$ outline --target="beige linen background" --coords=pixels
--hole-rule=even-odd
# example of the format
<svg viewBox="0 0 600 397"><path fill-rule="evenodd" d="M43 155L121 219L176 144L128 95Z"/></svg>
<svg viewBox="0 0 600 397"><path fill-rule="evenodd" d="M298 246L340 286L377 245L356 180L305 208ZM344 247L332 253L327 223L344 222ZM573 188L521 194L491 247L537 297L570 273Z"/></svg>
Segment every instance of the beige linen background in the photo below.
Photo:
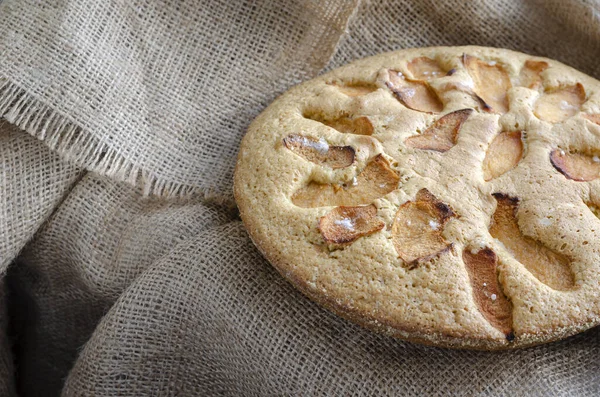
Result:
<svg viewBox="0 0 600 397"><path fill-rule="evenodd" d="M600 78L600 0L450 0L358 1L328 0L184 1L0 0L0 114L5 120L0 127L0 395L40 396L337 395L559 395L596 396L600 394L600 335L598 328L561 342L513 352L492 353L448 350L418 346L370 333L331 314L304 298L282 279L252 246L237 216L232 195L232 176L237 148L248 124L269 102L292 85L360 57L413 46L471 44L504 47L557 59Z"/></svg>

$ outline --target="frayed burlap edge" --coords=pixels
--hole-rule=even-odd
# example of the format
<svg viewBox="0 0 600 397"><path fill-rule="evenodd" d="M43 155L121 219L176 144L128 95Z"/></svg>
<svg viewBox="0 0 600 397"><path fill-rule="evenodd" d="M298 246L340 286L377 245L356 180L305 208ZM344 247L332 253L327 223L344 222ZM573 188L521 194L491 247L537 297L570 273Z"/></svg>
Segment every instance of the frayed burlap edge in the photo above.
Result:
<svg viewBox="0 0 600 397"><path fill-rule="evenodd" d="M234 206L233 198L218 193L212 189L203 189L199 187L185 185L165 180L127 160L119 152L85 131L66 116L39 101L16 84L12 83L5 77L0 77L0 116L43 142L50 148L66 160L89 170L143 189L143 196L158 196L170 198L174 197L202 195L205 201L228 206Z"/></svg>
<svg viewBox="0 0 600 397"><path fill-rule="evenodd" d="M89 171L95 172L142 189L144 196L156 196L168 198L178 197L199 196L206 202L231 207L236 206L232 195L224 194L213 187L204 187L187 185L165 179L125 158L114 148L86 131L66 115L41 102L26 90L13 82L6 76L0 76L0 116L43 142L53 151L66 160ZM338 37L331 46L329 56L324 57L320 72L330 62L351 21L355 17L360 5L360 0L353 0L352 10L346 17Z"/></svg>

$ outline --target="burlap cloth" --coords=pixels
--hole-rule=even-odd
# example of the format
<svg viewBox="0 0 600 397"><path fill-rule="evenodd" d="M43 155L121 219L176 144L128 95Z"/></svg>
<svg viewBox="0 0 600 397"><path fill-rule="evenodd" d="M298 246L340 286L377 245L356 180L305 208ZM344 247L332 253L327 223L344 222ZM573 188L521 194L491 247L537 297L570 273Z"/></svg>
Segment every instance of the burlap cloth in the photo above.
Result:
<svg viewBox="0 0 600 397"><path fill-rule="evenodd" d="M360 57L413 46L471 44L504 47L557 59L600 78L600 0L417 0L407 1L279 0L236 1L118 0L0 1L0 114L6 121L0 123L0 394L21 396L268 395L563 395L596 396L600 393L600 334L598 328L561 342L513 352L489 353L427 348L373 334L328 313L299 294L276 273L251 244L237 216L232 197L232 176L238 144L248 124L269 102L292 85Z"/></svg>

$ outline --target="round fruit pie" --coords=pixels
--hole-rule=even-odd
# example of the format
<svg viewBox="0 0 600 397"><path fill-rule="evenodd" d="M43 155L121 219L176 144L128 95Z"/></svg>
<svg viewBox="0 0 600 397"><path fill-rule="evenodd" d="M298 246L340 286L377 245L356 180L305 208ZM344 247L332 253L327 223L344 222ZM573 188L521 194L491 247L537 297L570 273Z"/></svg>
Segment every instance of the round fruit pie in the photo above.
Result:
<svg viewBox="0 0 600 397"><path fill-rule="evenodd" d="M600 323L600 169L600 82L556 61L500 49L473 47L439 47L398 51L356 61L289 90L269 106L252 124L241 145L235 176L235 194L243 222L256 246L278 271L307 296L336 313L359 324L396 337L429 344L463 348L498 349L537 344L569 336Z"/></svg>

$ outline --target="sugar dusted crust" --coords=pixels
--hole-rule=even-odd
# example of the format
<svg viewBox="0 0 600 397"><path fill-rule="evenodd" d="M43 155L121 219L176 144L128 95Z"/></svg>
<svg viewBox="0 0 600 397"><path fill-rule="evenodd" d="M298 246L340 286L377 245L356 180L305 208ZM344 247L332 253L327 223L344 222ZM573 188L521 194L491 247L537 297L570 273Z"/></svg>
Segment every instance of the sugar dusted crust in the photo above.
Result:
<svg viewBox="0 0 600 397"><path fill-rule="evenodd" d="M600 82L556 61L500 49L476 47L439 47L398 51L356 61L289 90L266 109L251 125L241 145L233 186L242 219L254 243L277 270L307 296L337 314L366 327L396 337L430 345L491 350L528 346L568 337L600 323L600 222L594 211L600 204Z"/></svg>

